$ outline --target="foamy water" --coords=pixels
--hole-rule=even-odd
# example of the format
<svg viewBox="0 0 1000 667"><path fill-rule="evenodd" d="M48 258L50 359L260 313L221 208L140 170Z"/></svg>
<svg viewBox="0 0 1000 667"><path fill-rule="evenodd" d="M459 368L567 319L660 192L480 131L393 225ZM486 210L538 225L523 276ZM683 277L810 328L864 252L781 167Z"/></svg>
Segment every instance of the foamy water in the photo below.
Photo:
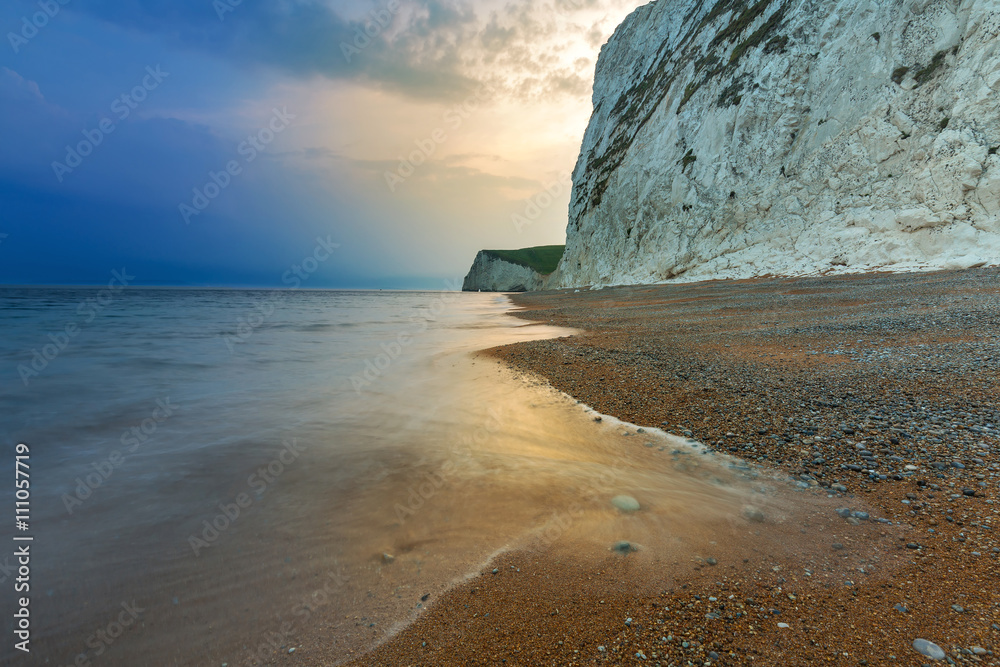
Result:
<svg viewBox="0 0 1000 667"><path fill-rule="evenodd" d="M85 290L0 291L4 335L0 355L5 376L0 413L5 452L24 441L32 451L32 578L32 655L9 655L18 664L72 664L81 655L93 665L250 664L293 647L304 652L321 646L344 659L385 638L502 548L553 548L582 557L604 558L619 539L636 545L635 558L688 558L706 532L719 539L747 534L744 505L771 503L732 462L702 455L677 438L606 419L597 423L588 407L474 352L499 344L572 333L511 318L506 297L481 294L323 291L139 290L122 292L90 319ZM642 511L625 515L609 503L618 494L633 495ZM4 595L4 617L10 637L11 598ZM0 501L11 505L13 488L0 486ZM12 461L2 461L0 475L12 479ZM78 333L63 342L67 323L77 323ZM9 545L9 527L0 536Z"/></svg>

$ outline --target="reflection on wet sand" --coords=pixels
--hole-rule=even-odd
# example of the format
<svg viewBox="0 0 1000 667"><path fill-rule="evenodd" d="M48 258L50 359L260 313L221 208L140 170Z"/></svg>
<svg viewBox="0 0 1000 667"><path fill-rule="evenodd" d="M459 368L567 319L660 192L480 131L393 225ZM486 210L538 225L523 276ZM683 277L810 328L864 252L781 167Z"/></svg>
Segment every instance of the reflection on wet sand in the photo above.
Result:
<svg viewBox="0 0 1000 667"><path fill-rule="evenodd" d="M604 418L534 378L518 375L475 351L512 341L567 335L568 330L521 324L504 315L504 304L478 298L461 321L426 331L424 339L393 358L393 368L357 392L308 392L287 397L289 406L308 407L310 420L289 413L294 429L242 432L239 423L226 424L237 435L195 452L183 447L142 452L128 475L122 474L75 516L54 516L45 523L50 541L73 546L74 552L40 554L39 655L57 665L84 662L127 665L265 664L293 654L300 664L326 664L349 659L391 636L444 593L504 550L543 550L566 563L594 564L610 557L627 557L638 578L622 585L641 585L643 577L664 576L666 564L706 557L711 544L760 541L762 549L782 548L780 524L795 511L784 483L757 478L754 471L677 437ZM137 610L128 628L115 625L124 603ZM630 498L626 505L611 503L618 495Z"/></svg>

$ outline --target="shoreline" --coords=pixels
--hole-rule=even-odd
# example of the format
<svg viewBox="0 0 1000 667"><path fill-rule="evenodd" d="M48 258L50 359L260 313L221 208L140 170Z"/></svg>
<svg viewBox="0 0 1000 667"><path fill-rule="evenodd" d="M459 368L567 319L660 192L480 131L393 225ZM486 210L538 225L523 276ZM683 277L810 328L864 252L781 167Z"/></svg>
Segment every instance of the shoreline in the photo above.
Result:
<svg viewBox="0 0 1000 667"><path fill-rule="evenodd" d="M1000 609L991 597L998 586L997 448L1000 419L996 406L1000 345L995 334L1000 318L1000 271L977 269L913 274L855 274L822 278L787 278L608 288L598 291L531 293L512 296L518 318L581 329L575 336L507 345L486 352L603 413L640 426L657 426L798 481L811 514L793 527L809 544L823 540L820 551L740 555L740 544L718 546L719 557L641 573L627 557L569 565L566 553L534 549L500 555L495 568L458 585L394 638L351 664L921 664L934 662L913 649L914 639L934 641L956 662L1000 664ZM531 573L532 579L504 575L509 567ZM842 517L834 512L844 507L863 514Z"/></svg>

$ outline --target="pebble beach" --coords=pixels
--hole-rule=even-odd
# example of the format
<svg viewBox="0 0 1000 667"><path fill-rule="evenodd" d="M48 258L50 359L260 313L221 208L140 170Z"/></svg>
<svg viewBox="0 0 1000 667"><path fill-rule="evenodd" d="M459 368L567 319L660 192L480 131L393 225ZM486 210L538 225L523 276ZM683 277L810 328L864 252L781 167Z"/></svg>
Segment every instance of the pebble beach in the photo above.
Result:
<svg viewBox="0 0 1000 667"><path fill-rule="evenodd" d="M415 622L353 664L364 665L715 665L865 665L1000 664L1000 547L997 497L1000 423L997 383L1000 360L1000 273L992 268L955 272L762 279L519 294L513 297L521 319L582 330L578 335L519 343L487 351L534 381L544 381L600 413L622 419L634 429L655 428L704 444L710 456L727 457L780 482L782 512L767 510L738 527L747 538L701 536L697 554L661 561L613 548L601 559L576 558L572 545L545 545L502 553L475 576L436 599Z"/></svg>

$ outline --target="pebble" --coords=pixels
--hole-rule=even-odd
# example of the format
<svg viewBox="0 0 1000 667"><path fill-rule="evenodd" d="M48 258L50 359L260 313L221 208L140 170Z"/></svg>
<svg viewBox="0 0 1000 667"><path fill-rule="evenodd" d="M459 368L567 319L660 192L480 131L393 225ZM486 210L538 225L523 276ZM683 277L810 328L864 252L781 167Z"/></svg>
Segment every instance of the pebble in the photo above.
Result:
<svg viewBox="0 0 1000 667"><path fill-rule="evenodd" d="M839 508L835 510L838 515L842 518L848 518L851 514L851 510L848 508Z"/></svg>
<svg viewBox="0 0 1000 667"><path fill-rule="evenodd" d="M612 498L611 503L620 511L628 513L638 511L640 508L638 501L633 497L626 495L619 495Z"/></svg>
<svg viewBox="0 0 1000 667"><path fill-rule="evenodd" d="M940 660L944 659L946 655L944 651L936 644L927 640L918 638L913 641L913 648L919 653L934 660Z"/></svg>
<svg viewBox="0 0 1000 667"><path fill-rule="evenodd" d="M612 550L620 553L627 554L632 552L637 551L637 547L629 542L627 541L617 541L611 548Z"/></svg>
<svg viewBox="0 0 1000 667"><path fill-rule="evenodd" d="M709 557L711 558L707 558L705 562L709 565L712 566L716 565L718 561L716 560L718 559L713 558Z"/></svg>
<svg viewBox="0 0 1000 667"><path fill-rule="evenodd" d="M972 350L952 349L954 343L913 345L909 340L912 331L924 331L916 337L939 333L938 322L903 309L904 303L888 319L879 314L863 325L866 340L869 333L886 337L882 343L843 349L837 339L835 352L865 364L847 373L831 370L829 376L838 382L827 387L825 374L801 373L802 381L759 392L753 387L754 374L741 378L731 396L737 407L725 406L748 424L737 437L723 440L725 420L717 419L712 395L696 405L706 408L705 420L691 418L697 427L683 428L687 423L673 406L657 419L669 418L670 429L691 436L692 430L701 440L766 466L775 465L795 479L817 478L832 493L844 494L839 499L855 502L842 482L851 481L850 491L862 498L869 493L876 498L869 505L875 513L892 518L891 523L913 529L909 536L928 540L927 552L940 550L938 558L920 562L941 568L970 558L965 548L979 548L984 555L977 560L998 562L997 529L991 533L971 522L982 519L972 516L980 511L991 513L1000 503L986 505L990 499L962 498L966 488L976 487L981 495L994 495L997 473L992 468L998 446L991 451L981 438L995 439L1000 428L1000 406L996 406L989 388L984 398L979 383L972 382L978 375L976 369L986 364L995 367L1000 341L986 326L997 321L999 299L991 298L989 309L977 306L970 311L947 309L949 316L968 316L968 320L948 319L947 328L960 331L953 337L963 341L962 331L981 333L984 340L968 343ZM752 337L765 339L766 343L784 341L784 333L822 336L831 330L839 331L839 320L814 322L806 316L801 330L797 321ZM621 359L639 364L634 374L641 375L661 361L687 373L686 357L675 363L672 353L652 356L630 355L631 349L619 351L612 346L604 352L606 362ZM941 653L931 655L922 651L923 660L906 659L899 646L882 646L884 651L864 656L870 665L886 660L888 652L897 652L898 662L929 662L946 657L943 650L924 639L912 643L915 650L932 647ZM897 533L890 535L893 548L905 547L901 560L912 560L926 551L917 542L896 541ZM957 575L953 595L967 586L978 588L981 572L968 571L969 580ZM955 522L968 532L968 541L959 548L950 543ZM971 386L953 400L946 380L954 373L958 384L967 383ZM955 634L946 641L970 647L974 638L986 641L986 637ZM841 527L841 536L851 539L852 553L862 536ZM854 565L838 553L825 556L853 570ZM906 491L916 491L902 507L893 503ZM955 621L979 616L980 611L973 601L975 611L951 618ZM971 473L985 473L983 488L979 488ZM908 610L902 605L891 605L899 613L918 613L921 609ZM963 274L956 282L964 284L967 274L978 281L980 273ZM886 525L890 520L869 518L873 526ZM922 582L914 579L909 591L920 590ZM916 292L925 289L919 279L911 285ZM989 634L990 622L999 619L986 618L983 629ZM878 605L872 615L887 614L885 608ZM941 297L941 306L953 303L952 297ZM632 403L613 397L604 403ZM949 506L954 507L954 518L943 514ZM858 660L837 658L837 662L856 664ZM640 348L646 345L649 337L644 330ZM834 574L831 583L843 581L843 575ZM985 458L986 465L972 459L973 455ZM714 568L711 573L729 569L729 560L724 568ZM767 381L771 378L762 368L760 375ZM936 533L926 533L927 526L935 526ZM948 589L933 582L939 593ZM781 399L781 408L772 404L775 398ZM744 507L743 516L751 520L751 514ZM620 658L630 655L621 647ZM857 460L867 453L872 460ZM873 468L877 471L872 477L866 470ZM970 359L969 352L983 357ZM1000 625L993 623L993 629L1000 632ZM905 647L905 634L898 643ZM938 306L936 291L932 306ZM630 404L628 410L642 412ZM841 520L858 517L840 515ZM931 468L932 460L942 464ZM948 500L956 492L958 500ZM908 550L918 550L906 558ZM809 444L809 449L795 447ZM885 481L878 474L888 474ZM718 376L705 371L710 378ZM851 378L856 371L859 379Z"/></svg>
<svg viewBox="0 0 1000 667"><path fill-rule="evenodd" d="M745 506L742 511L744 517L753 522L764 522L765 516L761 510L752 506Z"/></svg>
<svg viewBox="0 0 1000 667"><path fill-rule="evenodd" d="M788 623L780 622L776 624L778 628L788 628L790 627Z"/></svg>
<svg viewBox="0 0 1000 667"><path fill-rule="evenodd" d="M840 550L844 548L844 544L837 542L839 543L833 543L831 547L835 550Z"/></svg>
<svg viewBox="0 0 1000 667"><path fill-rule="evenodd" d="M965 609L961 606L956 604L954 604L950 606L952 610L958 613L964 613Z"/></svg>
<svg viewBox="0 0 1000 667"><path fill-rule="evenodd" d="M382 556L383 561L387 563L391 563L395 560L395 556L392 555L388 553L384 552Z"/></svg>
<svg viewBox="0 0 1000 667"><path fill-rule="evenodd" d="M908 608L901 604L898 603L894 605L894 609L902 613L907 613L909 612Z"/></svg>
<svg viewBox="0 0 1000 667"><path fill-rule="evenodd" d="M493 574L498 574L499 571L498 568L494 568L492 571Z"/></svg>

